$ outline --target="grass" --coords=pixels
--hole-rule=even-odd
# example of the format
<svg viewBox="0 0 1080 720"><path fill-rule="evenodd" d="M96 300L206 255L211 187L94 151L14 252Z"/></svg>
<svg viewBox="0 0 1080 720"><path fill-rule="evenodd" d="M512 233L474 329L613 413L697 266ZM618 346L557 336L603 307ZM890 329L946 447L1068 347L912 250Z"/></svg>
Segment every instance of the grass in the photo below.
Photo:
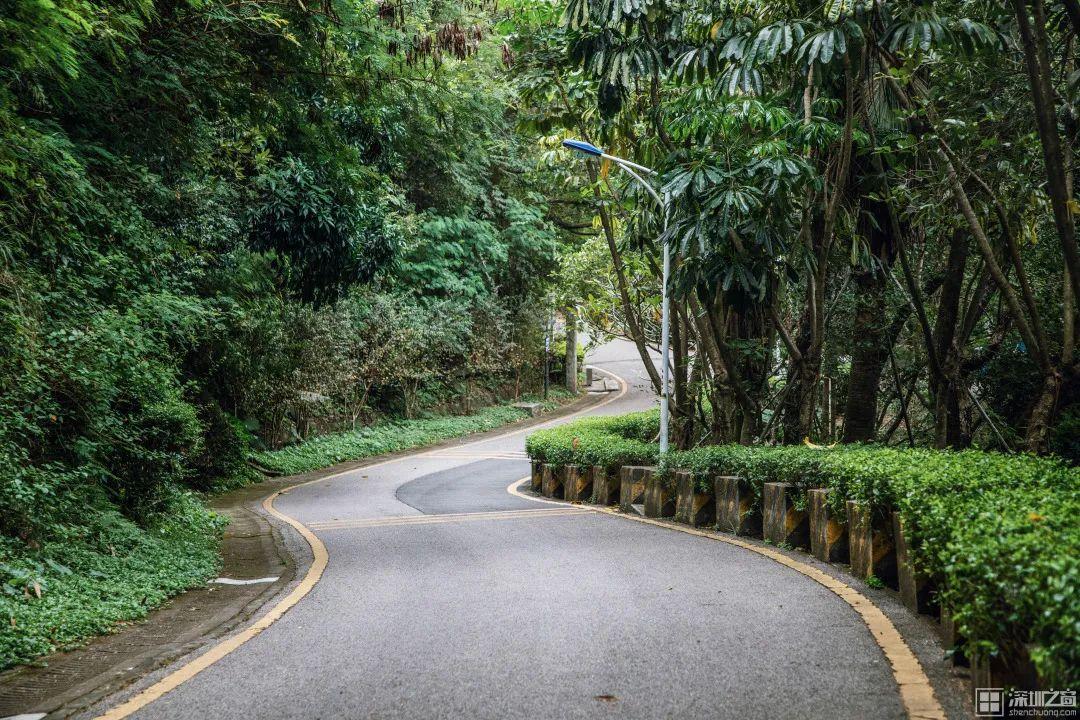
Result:
<svg viewBox="0 0 1080 720"><path fill-rule="evenodd" d="M289 475L317 470L343 462L358 460L387 453L411 449L470 434L494 429L523 419L529 415L526 411L509 405L496 405L483 408L474 414L461 416L441 416L408 420L385 421L355 430L318 436L302 443L277 450L252 453L251 458L259 466L271 472ZM569 396L565 391L553 389L548 401L541 403L546 411L556 407ZM540 400L536 398L523 398L523 402Z"/></svg>
<svg viewBox="0 0 1080 720"><path fill-rule="evenodd" d="M0 670L29 661L52 651L72 647L89 637L109 632L120 621L138 619L180 591L203 584L217 573L220 564L219 543L226 520L206 509L195 494L177 491L166 511L144 529L121 515L112 504L99 499L95 507L88 507L85 517L89 524L62 528L55 539L33 548L15 538L0 536Z"/></svg>

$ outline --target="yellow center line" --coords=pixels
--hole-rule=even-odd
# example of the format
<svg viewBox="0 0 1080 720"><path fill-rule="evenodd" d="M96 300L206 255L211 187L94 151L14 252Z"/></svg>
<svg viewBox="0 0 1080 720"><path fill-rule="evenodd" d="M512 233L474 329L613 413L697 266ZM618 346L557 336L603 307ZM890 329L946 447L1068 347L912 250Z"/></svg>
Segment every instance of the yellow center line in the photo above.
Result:
<svg viewBox="0 0 1080 720"><path fill-rule="evenodd" d="M474 459L478 460L489 459L514 460L528 460L528 456L523 454L518 455L493 453L477 454L453 453L455 454L445 453L447 454L429 455L425 455L423 459Z"/></svg>

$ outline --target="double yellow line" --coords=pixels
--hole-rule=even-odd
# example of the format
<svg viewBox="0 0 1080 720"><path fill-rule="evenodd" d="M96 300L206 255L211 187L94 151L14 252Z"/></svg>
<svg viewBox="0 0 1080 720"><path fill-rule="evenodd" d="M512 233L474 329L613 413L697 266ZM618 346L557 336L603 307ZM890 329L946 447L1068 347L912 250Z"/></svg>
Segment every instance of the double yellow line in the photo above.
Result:
<svg viewBox="0 0 1080 720"><path fill-rule="evenodd" d="M307 526L312 530L332 530L373 528L397 526L407 526L502 520L529 519L571 515L593 512L589 509L570 506L558 509L524 510L420 515L314 522Z"/></svg>
<svg viewBox="0 0 1080 720"><path fill-rule="evenodd" d="M528 456L522 452L502 452L480 453L454 452L440 452L438 453L426 453L423 459L455 459L478 460L492 459L513 460L529 460Z"/></svg>

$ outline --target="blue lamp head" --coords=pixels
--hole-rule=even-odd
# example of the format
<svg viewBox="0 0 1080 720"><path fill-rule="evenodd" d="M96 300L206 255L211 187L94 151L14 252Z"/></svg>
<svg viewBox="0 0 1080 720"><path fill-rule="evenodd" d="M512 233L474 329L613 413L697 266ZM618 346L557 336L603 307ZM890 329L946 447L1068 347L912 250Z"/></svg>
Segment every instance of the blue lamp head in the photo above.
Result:
<svg viewBox="0 0 1080 720"><path fill-rule="evenodd" d="M564 140L562 143L563 146L590 156L599 157L603 155L603 151L590 143L578 140Z"/></svg>

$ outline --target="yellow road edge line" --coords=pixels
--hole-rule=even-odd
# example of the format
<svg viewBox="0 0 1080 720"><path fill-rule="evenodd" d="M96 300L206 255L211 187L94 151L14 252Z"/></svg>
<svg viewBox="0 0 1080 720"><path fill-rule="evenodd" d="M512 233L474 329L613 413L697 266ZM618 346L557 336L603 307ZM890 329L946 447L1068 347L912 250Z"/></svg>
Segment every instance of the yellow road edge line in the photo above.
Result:
<svg viewBox="0 0 1080 720"><path fill-rule="evenodd" d="M273 506L273 500L281 493L275 492L263 500L263 508L269 513L290 525L300 533L313 551L313 561L304 577L296 587L269 611L244 630L218 643L205 652L119 705L98 716L95 720L121 720L158 699L223 658L268 628L312 590L321 577L328 563L328 552L319 538L300 522L276 510Z"/></svg>
<svg viewBox="0 0 1080 720"><path fill-rule="evenodd" d="M281 495L297 488L322 482L345 475L429 455L438 454L439 450L417 452L307 481L272 493L263 500L262 506L270 514L293 527L307 542L313 553L313 561L301 582L284 598L246 629L220 642L122 703L98 716L93 720L122 720L168 693L234 651L269 627L310 592L321 578L329 559L325 545L306 525L272 507L274 500ZM480 444L532 431L556 421L567 420L598 409L622 397L628 390L630 384L613 372L595 368L619 381L621 389L617 394L583 410L537 425L463 444L456 447L467 447L471 444Z"/></svg>
<svg viewBox="0 0 1080 720"><path fill-rule="evenodd" d="M819 569L788 556L780 551L739 540L735 537L620 512L611 508L597 506L593 509L597 512L705 538L738 547L768 558L808 577L831 591L847 603L861 618L876 643L889 661L907 717L920 720L946 720L946 715L920 662L890 619L867 597L854 588ZM511 484L507 489L510 494L534 501L566 506L567 502L538 498L522 493L518 488L532 478L526 477Z"/></svg>

